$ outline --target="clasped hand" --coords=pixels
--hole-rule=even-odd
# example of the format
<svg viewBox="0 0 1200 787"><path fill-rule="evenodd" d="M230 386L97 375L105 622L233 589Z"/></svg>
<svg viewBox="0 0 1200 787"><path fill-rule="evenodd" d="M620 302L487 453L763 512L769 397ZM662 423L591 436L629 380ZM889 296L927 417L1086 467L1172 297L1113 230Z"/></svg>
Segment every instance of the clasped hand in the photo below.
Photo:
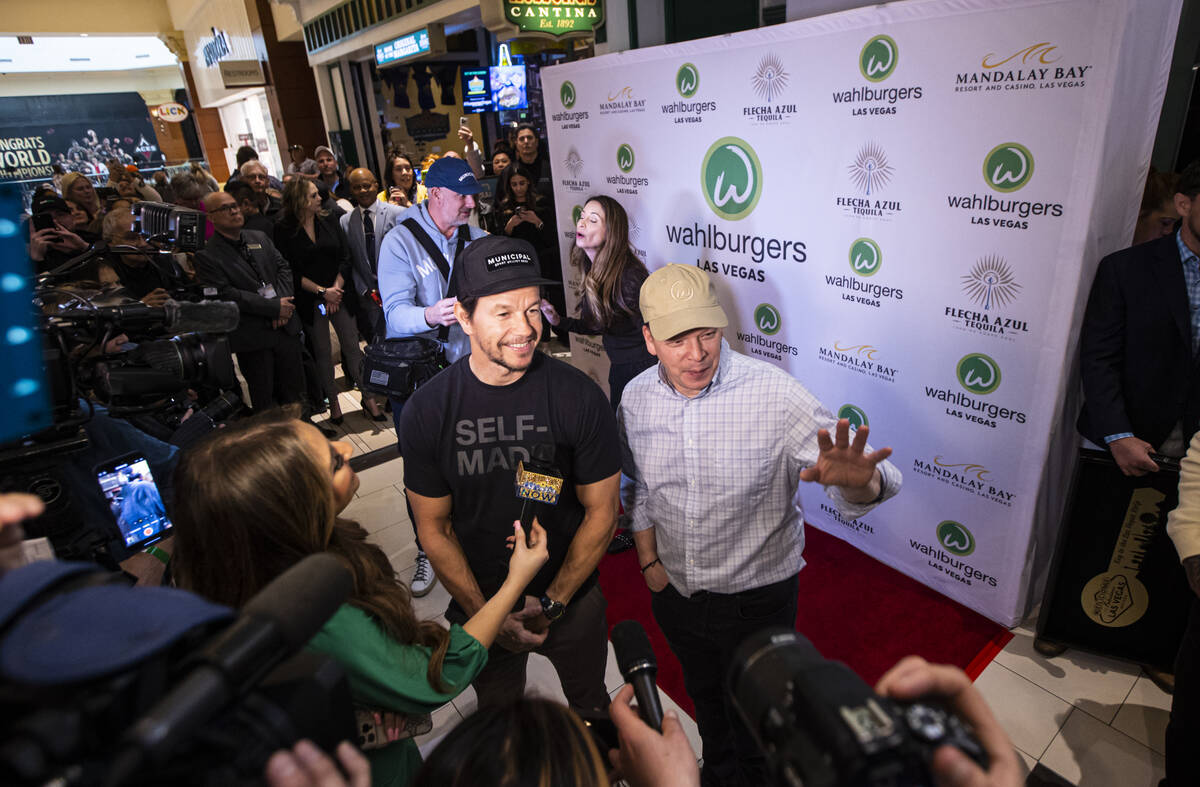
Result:
<svg viewBox="0 0 1200 787"><path fill-rule="evenodd" d="M548 633L548 626L543 616L540 600L527 594L521 609L507 616L495 641L510 651L521 652L535 649L544 642ZM532 524L528 545L519 521L514 522L514 534L507 538L507 548L514 550L510 560L508 581L516 582L522 587L527 586L548 559L547 538L544 530L535 518Z"/></svg>
<svg viewBox="0 0 1200 787"><path fill-rule="evenodd" d="M829 486L836 486L848 490L865 490L873 481L878 465L891 455L893 449L886 447L867 454L865 450L870 428L865 425L858 428L852 442L849 437L849 419L841 419L837 422L835 435L832 440L827 429L818 429L818 441L819 455L816 463L800 472L800 480L807 482L814 482Z"/></svg>

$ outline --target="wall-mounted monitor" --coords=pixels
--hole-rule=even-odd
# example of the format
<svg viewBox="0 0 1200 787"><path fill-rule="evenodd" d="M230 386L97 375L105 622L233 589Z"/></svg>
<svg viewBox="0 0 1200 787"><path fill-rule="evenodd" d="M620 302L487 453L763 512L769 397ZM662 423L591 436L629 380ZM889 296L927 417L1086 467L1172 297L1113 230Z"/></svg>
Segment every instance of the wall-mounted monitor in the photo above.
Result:
<svg viewBox="0 0 1200 787"><path fill-rule="evenodd" d="M494 110L504 110L523 109L528 107L527 82L526 66L522 65L512 66L494 66L489 68L492 102Z"/></svg>
<svg viewBox="0 0 1200 787"><path fill-rule="evenodd" d="M494 110L491 91L490 70L486 68L464 68L462 72L462 91L464 113L482 113Z"/></svg>

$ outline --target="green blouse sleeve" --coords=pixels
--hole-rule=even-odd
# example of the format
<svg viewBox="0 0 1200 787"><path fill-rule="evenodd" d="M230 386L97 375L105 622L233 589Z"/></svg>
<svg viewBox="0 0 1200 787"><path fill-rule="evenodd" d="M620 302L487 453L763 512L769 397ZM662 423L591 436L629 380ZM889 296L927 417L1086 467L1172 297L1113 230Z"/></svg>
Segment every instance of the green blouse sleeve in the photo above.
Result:
<svg viewBox="0 0 1200 787"><path fill-rule="evenodd" d="M364 611L344 604L308 645L309 649L329 655L341 663L347 674L353 702L357 705L406 713L431 713L462 692L486 665L488 650L456 624L450 626L450 642L443 664L442 676L445 692L435 691L426 678L431 649L421 645L402 645L391 638Z"/></svg>

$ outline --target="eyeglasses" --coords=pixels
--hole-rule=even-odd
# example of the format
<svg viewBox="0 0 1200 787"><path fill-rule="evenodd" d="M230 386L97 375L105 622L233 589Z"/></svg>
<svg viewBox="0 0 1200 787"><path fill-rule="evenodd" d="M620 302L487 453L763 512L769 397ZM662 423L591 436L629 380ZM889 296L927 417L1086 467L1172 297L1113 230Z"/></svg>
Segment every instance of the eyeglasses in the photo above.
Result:
<svg viewBox="0 0 1200 787"><path fill-rule="evenodd" d="M239 211L241 210L240 206L236 203L230 203L207 211L211 214L226 212Z"/></svg>

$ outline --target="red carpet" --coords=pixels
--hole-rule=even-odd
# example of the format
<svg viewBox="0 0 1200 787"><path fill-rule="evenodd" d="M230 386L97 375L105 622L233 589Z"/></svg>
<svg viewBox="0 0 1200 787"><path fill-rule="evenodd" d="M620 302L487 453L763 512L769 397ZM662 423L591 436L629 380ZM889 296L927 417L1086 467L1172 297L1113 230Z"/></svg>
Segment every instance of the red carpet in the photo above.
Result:
<svg viewBox="0 0 1200 787"><path fill-rule="evenodd" d="M800 574L800 607L796 626L826 658L845 663L871 685L904 655L917 654L932 662L959 665L974 679L1013 636L1004 628L868 556L848 544L807 525L805 556L807 564ZM600 564L600 582L608 604L607 615L609 627L626 618L639 621L645 628L658 660L658 686L691 715L694 708L684 689L681 669L651 614L649 592L640 574L635 550L619 554L606 556Z"/></svg>

